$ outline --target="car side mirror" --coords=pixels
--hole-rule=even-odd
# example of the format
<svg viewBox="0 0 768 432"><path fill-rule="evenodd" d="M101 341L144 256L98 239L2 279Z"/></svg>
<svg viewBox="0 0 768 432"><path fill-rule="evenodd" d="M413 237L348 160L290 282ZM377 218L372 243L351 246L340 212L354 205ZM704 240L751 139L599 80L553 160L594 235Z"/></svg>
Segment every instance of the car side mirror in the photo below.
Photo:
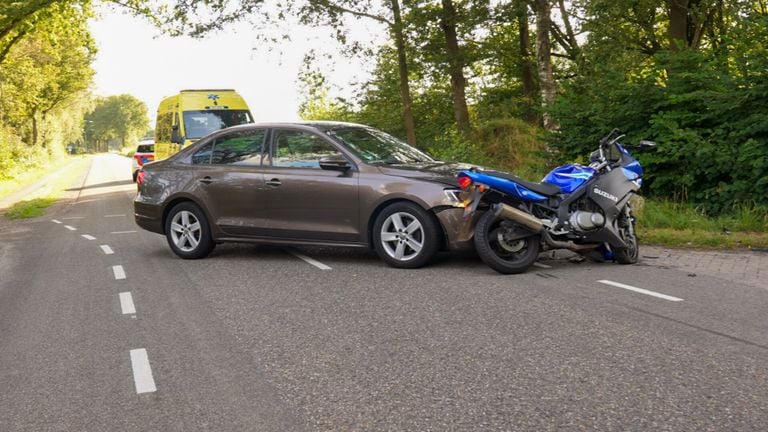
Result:
<svg viewBox="0 0 768 432"><path fill-rule="evenodd" d="M182 138L179 132L179 126L177 125L173 125L172 128L171 138L171 142L174 143L180 144L182 142Z"/></svg>
<svg viewBox="0 0 768 432"><path fill-rule="evenodd" d="M321 158L319 161L319 164L322 169L329 170L333 170L345 172L351 168L351 166L347 160L339 155Z"/></svg>

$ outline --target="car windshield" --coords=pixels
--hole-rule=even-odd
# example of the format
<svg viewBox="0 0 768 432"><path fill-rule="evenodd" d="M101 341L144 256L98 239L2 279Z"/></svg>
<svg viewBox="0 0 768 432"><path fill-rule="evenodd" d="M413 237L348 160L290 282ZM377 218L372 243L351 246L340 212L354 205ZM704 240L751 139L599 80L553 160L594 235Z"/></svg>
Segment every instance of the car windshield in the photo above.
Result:
<svg viewBox="0 0 768 432"><path fill-rule="evenodd" d="M154 151L154 144L144 144L142 145L138 145L136 152L139 153L153 153Z"/></svg>
<svg viewBox="0 0 768 432"><path fill-rule="evenodd" d="M253 123L250 113L246 110L208 110L204 111L185 111L183 114L184 126L187 139L198 139L215 131L229 127L249 123Z"/></svg>
<svg viewBox="0 0 768 432"><path fill-rule="evenodd" d="M372 164L392 164L407 163L430 162L435 160L425 153L385 133L371 128L351 127L328 130L327 134L342 142L354 153L366 162Z"/></svg>

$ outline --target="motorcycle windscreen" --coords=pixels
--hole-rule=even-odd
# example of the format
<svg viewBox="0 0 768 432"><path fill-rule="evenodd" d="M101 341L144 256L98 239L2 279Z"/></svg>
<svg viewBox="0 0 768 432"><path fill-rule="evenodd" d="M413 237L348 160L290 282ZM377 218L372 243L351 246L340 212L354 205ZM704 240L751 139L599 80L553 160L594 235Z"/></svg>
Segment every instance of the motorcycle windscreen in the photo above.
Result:
<svg viewBox="0 0 768 432"><path fill-rule="evenodd" d="M569 164L555 168L543 178L542 182L550 183L559 187L564 194L569 194L575 191L595 175L595 170L587 166L576 164Z"/></svg>

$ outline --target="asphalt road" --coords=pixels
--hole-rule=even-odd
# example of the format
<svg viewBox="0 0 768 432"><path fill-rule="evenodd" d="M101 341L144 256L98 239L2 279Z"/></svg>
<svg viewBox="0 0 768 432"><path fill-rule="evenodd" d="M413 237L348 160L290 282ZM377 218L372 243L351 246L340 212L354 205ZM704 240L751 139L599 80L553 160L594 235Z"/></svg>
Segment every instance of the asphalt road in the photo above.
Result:
<svg viewBox="0 0 768 432"><path fill-rule="evenodd" d="M768 288L700 275L693 277L648 257L636 266L545 260L525 275L500 276L474 258L444 255L428 268L407 271L390 268L366 251L305 248L289 249L250 245L221 245L206 260L186 261L173 257L162 236L143 231L133 223L129 160L113 155L101 155L73 189L77 198L52 209L46 217L29 221L0 223L0 431L170 431L429 430L768 431ZM643 293L624 289L623 285L653 291Z"/></svg>

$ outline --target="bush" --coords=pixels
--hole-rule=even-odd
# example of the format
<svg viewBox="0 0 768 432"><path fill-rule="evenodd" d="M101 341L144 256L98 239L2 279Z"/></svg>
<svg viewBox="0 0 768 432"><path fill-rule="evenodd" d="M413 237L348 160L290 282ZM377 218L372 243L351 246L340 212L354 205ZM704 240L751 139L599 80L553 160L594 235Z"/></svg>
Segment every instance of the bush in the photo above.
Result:
<svg viewBox="0 0 768 432"><path fill-rule="evenodd" d="M476 125L475 129L471 132L468 138L464 138L454 129L435 139L436 144L428 150L435 157L443 160L464 162L492 168L514 172L516 175L536 181L540 180L552 167L548 161L546 147L543 141L539 139L540 131L536 128L518 119L510 118L483 122Z"/></svg>

